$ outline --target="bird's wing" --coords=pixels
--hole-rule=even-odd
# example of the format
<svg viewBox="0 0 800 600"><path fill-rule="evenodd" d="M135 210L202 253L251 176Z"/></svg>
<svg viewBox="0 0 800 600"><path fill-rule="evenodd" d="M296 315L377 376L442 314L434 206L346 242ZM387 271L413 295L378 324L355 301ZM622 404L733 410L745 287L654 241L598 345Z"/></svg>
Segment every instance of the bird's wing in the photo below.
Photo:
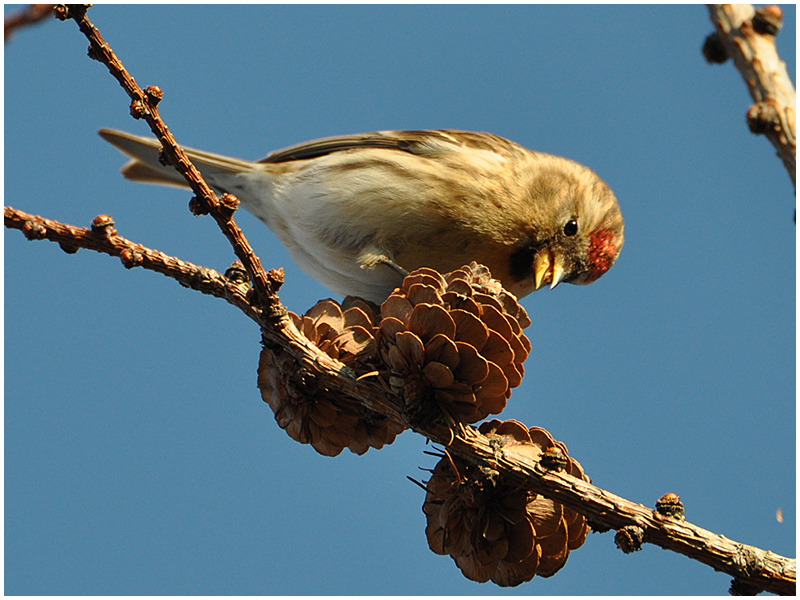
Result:
<svg viewBox="0 0 800 600"><path fill-rule="evenodd" d="M383 131L341 136L327 137L298 144L272 152L257 162L264 163L276 163L310 159L336 152L364 148L376 148L398 150L422 156L434 156L455 147L467 147L501 153L517 152L521 147L505 139L488 133L478 133L455 130L418 130L416 131Z"/></svg>

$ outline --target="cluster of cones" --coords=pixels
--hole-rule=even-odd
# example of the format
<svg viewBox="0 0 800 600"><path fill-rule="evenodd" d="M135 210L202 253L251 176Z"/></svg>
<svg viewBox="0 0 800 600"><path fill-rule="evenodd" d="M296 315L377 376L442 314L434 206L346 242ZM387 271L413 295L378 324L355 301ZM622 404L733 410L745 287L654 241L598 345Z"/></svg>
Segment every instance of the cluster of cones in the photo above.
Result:
<svg viewBox="0 0 800 600"><path fill-rule="evenodd" d="M446 455L435 467L426 486L427 491L423 510L427 518L426 534L430 548L437 554L449 554L467 578L480 582L492 581L501 586L516 586L537 576L551 577L566 563L569 553L582 545L590 529L584 517L557 502L531 492L506 485L497 471L478 467ZM544 457L559 456L560 467L571 475L589 481L578 462L568 456L566 447L541 428L528 428L515 420L501 421L497 419L481 424L479 431L491 440L506 454L532 464L541 462Z"/></svg>
<svg viewBox="0 0 800 600"><path fill-rule="evenodd" d="M379 309L363 300L347 297L341 306L333 300L320 301L302 317L289 313L296 327L323 351L359 372L377 372L391 388L403 394L407 422L430 422L439 419L450 424L473 423L503 410L512 388L520 384L524 370L522 365L532 346L522 331L531 321L514 296L504 290L485 267L474 263L444 276L426 267L410 273ZM258 383L263 398L271 407L278 423L295 440L312 445L319 453L333 457L347 447L357 455L392 442L404 428L331 391L311 389L303 382L303 373L291 357L265 347L260 358Z"/></svg>
<svg viewBox="0 0 800 600"><path fill-rule="evenodd" d="M341 304L329 299L319 302L302 316L288 313L295 327L322 351L360 375L371 374L404 398L404 420L409 424L438 422L450 425L473 423L503 411L512 389L521 383L531 344L522 331L531 321L514 296L504 290L485 267L473 263L445 275L424 267L411 273L380 307L350 296ZM426 537L433 552L450 555L467 578L481 582L492 581L501 586L515 586L539 576L550 577L564 565L570 552L584 544L589 528L584 517L557 502L534 493L505 484L499 472L470 464L446 454L430 473L423 510L427 518ZM310 444L320 454L336 457L345 447L357 454L392 443L405 427L321 385L288 354L265 344L259 361L258 384L278 423L293 439ZM527 428L519 422L492 420L478 427L504 455L558 469L588 481L579 463L568 456L566 447L542 428Z"/></svg>

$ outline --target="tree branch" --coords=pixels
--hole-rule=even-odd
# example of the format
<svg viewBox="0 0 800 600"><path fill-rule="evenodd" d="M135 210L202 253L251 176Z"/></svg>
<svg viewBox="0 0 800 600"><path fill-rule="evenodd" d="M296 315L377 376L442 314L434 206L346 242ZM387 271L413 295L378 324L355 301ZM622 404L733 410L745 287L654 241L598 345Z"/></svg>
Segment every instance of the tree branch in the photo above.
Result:
<svg viewBox="0 0 800 600"><path fill-rule="evenodd" d="M781 61L775 45L775 37L781 25L782 11L778 6L769 6L757 11L749 4L727 4L723 5L708 5L710 19L717 32L708 38L704 47L704 54L709 62L724 62L730 56L741 75L754 102L747 113L748 126L753 133L766 135L777 151L796 189L796 92L788 73L785 62Z"/></svg>
<svg viewBox="0 0 800 600"><path fill-rule="evenodd" d="M117 235L113 219L105 214L94 218L91 228L81 228L37 216L6 206L3 211L6 228L20 230L30 240L47 240L58 243L65 252L72 254L83 248L118 257L127 269L139 267L161 273L176 280L183 286L223 299L240 309L255 322L260 323L260 312L249 303L246 292L248 287L239 280L225 276L212 269L198 266L149 248Z"/></svg>
<svg viewBox="0 0 800 600"><path fill-rule="evenodd" d="M4 39L6 43L16 30L23 27L39 23L52 14L54 4L32 4L20 11L12 14L5 18L4 23Z"/></svg>
<svg viewBox="0 0 800 600"><path fill-rule="evenodd" d="M744 585L755 593L762 590L782 595L796 595L796 561L755 547L742 544L694 525L681 518L663 516L659 512L628 500L565 473L545 470L539 464L533 465L498 454L493 449L486 438L470 427L463 435L457 435L447 450L471 462L498 470L511 482L559 502L585 516L595 531L633 527L641 528L644 534L643 541L684 555L734 577L734 581Z"/></svg>
<svg viewBox="0 0 800 600"><path fill-rule="evenodd" d="M165 162L174 166L186 180L197 197L191 205L196 214L210 214L231 244L236 255L243 264L255 287L259 305L265 309L271 318L280 318L286 314L286 310L280 303L276 293L281 284L268 276L244 235L233 219L233 214L238 206L238 199L229 193L219 199L181 149L158 113L157 106L163 95L161 89L154 85L142 90L127 71L86 15L88 5L56 5L55 16L61 20L73 19L90 42L89 56L103 63L117 80L132 100L130 107L131 115L136 119L144 119L162 145Z"/></svg>

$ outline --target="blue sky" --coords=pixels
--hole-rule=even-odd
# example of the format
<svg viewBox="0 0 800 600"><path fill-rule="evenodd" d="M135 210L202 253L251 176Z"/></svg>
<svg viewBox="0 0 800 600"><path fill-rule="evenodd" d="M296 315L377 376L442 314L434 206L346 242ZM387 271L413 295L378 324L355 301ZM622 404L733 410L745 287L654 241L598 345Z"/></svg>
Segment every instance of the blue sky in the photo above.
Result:
<svg viewBox="0 0 800 600"><path fill-rule="evenodd" d="M532 149L569 157L593 168L616 192L626 221L626 244L615 267L595 285L537 292L522 301L532 319L525 381L514 392L502 417L544 427L565 444L598 486L650 507L666 491L681 495L689 521L738 541L795 557L795 255L794 194L789 178L767 140L749 134L743 118L751 99L733 65L706 65L699 48L712 28L704 6L94 6L89 15L141 85L158 84L166 94L159 110L180 143L251 160L289 144L329 135L384 129L454 128L494 132ZM53 243L28 241L17 231L5 231L5 593L16 594L725 594L730 577L653 545L628 556L614 548L613 533L591 535L557 575L508 590L465 580L450 558L430 553L424 535L423 492L405 479L434 464L421 437L407 432L383 450L325 459L280 431L255 387L260 337L255 325L228 304L182 288L171 280L87 251L68 256ZM124 159L95 134L103 126L144 134L148 127L129 118L127 97L101 65L86 58L87 43L74 24L53 21L18 33L5 48L5 204L84 227L100 213L113 213L120 235L187 260L223 271L235 258L211 219L190 216L187 192L128 183L117 173ZM236 217L265 265L287 271L281 300L298 313L331 294L300 271L270 232L243 211ZM787 6L777 48L795 76L796 7Z"/></svg>

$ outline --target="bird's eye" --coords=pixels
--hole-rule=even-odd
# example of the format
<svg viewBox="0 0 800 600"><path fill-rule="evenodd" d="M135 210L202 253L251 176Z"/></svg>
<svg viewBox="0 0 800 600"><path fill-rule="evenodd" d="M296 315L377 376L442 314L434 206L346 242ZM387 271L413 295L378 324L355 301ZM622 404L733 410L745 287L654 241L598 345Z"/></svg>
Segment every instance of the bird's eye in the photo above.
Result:
<svg viewBox="0 0 800 600"><path fill-rule="evenodd" d="M570 219L565 225L563 229L564 234L569 237L573 236L577 233L578 229L578 224L576 219Z"/></svg>

